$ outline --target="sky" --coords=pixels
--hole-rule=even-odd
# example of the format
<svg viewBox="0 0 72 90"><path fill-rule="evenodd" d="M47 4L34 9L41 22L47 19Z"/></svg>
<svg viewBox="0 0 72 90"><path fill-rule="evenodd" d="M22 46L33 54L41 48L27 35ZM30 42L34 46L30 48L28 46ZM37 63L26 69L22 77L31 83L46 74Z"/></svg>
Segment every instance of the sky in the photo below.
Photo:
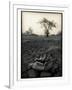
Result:
<svg viewBox="0 0 72 90"><path fill-rule="evenodd" d="M53 29L49 31L51 36L53 33L54 35L60 32L61 30L61 14L59 13L51 13L47 12L49 13L42 12L44 13L36 12L22 12L22 33L24 33L29 30L30 26L32 29L34 34L43 35L44 35L44 29L39 22L40 21L44 18L49 19L47 20L54 21L56 24L56 28L51 28Z"/></svg>

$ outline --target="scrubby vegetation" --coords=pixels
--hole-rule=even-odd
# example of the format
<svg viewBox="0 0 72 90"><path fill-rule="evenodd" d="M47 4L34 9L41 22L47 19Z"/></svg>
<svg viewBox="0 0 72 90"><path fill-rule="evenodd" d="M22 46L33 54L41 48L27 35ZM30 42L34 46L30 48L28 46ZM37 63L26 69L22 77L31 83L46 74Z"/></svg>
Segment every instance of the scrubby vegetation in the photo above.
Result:
<svg viewBox="0 0 72 90"><path fill-rule="evenodd" d="M47 37L34 35L24 35L22 34L21 50L21 78L33 78L48 77L58 77L62 76L62 46L61 35L55 35ZM43 58L44 56L43 62L40 58L42 58ZM38 61L39 59L41 60L39 61Z"/></svg>

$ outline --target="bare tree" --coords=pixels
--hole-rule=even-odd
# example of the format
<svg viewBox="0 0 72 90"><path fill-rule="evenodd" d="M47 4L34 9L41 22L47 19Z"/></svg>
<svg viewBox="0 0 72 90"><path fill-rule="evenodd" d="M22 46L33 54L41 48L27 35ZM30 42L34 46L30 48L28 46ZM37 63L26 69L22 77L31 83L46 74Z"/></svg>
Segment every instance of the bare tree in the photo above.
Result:
<svg viewBox="0 0 72 90"><path fill-rule="evenodd" d="M29 27L29 28L25 33L25 34L30 35L34 32L33 31L31 27Z"/></svg>
<svg viewBox="0 0 72 90"><path fill-rule="evenodd" d="M32 35L33 31L31 27L30 26L28 30L30 35L31 33Z"/></svg>
<svg viewBox="0 0 72 90"><path fill-rule="evenodd" d="M45 18L44 18L39 22L45 29L45 34L48 38L49 34L49 30L52 30L53 27L56 27L56 24L52 21L50 21Z"/></svg>

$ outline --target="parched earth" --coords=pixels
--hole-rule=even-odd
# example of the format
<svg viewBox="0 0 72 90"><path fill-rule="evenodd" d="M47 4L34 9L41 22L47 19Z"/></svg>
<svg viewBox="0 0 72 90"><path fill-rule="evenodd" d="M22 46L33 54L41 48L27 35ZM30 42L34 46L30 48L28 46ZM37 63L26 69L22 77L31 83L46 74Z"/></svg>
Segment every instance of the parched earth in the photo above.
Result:
<svg viewBox="0 0 72 90"><path fill-rule="evenodd" d="M62 43L61 36L51 36L47 38L48 37L30 37L30 36L28 37L24 36L26 37L22 37L21 50L21 78L33 78L48 77L61 77L62 75ZM43 61L42 63L40 59L40 62L36 60L35 61L36 57L38 60L41 56L42 57L45 56Z"/></svg>

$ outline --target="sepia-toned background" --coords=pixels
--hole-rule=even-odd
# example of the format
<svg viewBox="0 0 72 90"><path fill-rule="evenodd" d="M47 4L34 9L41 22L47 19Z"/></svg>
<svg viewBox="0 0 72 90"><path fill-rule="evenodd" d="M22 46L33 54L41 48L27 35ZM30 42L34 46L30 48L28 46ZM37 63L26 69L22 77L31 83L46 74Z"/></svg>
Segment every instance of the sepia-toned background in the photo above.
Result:
<svg viewBox="0 0 72 90"><path fill-rule="evenodd" d="M52 12L48 13L49 12L45 13L41 12L42 13L38 12L22 12L22 33L23 33L29 29L29 27L32 27L33 31L33 33L40 35L44 35L43 27L42 29L41 26L38 22L43 18L45 18L56 23L56 28L53 29L55 30L50 31L50 34L56 34L60 32L61 30L61 15L62 17L61 13L56 13Z"/></svg>

